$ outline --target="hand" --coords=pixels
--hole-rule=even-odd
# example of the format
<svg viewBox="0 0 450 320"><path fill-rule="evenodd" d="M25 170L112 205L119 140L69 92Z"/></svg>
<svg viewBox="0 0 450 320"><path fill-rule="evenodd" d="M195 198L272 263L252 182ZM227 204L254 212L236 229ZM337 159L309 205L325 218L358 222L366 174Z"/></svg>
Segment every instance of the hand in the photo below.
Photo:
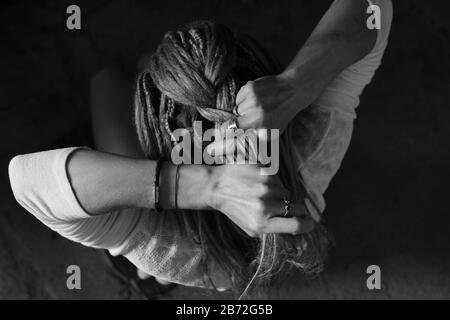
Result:
<svg viewBox="0 0 450 320"><path fill-rule="evenodd" d="M268 233L278 233L299 234L311 232L314 227L314 223L307 214L304 205L300 203L294 203L289 212L289 216L284 217L285 212L284 207L285 206L284 199L289 198L289 193L284 187L279 179L277 175L265 176L260 174L260 167L256 165L230 165L216 166L212 175L210 193L208 203L210 207L223 213L251 237L255 237L261 234Z"/></svg>
<svg viewBox="0 0 450 320"><path fill-rule="evenodd" d="M237 119L238 127L245 130L250 128L257 129L280 129L280 134L284 131L288 124L299 111L307 106L302 104L302 92L297 84L294 74L285 72L279 75L260 78L254 81L249 82L241 88L236 97L236 111L239 116Z"/></svg>
<svg viewBox="0 0 450 320"><path fill-rule="evenodd" d="M234 112L238 114L237 121L238 131L227 129L230 125L230 121L223 123L219 131L223 133L223 139L218 139L207 147L207 152L213 155L232 155L239 146L245 143L245 136L256 134L258 139L261 143L266 143L278 138L298 112L305 108L309 105L309 95L300 86L294 72L285 72L276 76L268 76L249 82L241 88L236 97L236 107ZM278 132L270 131L266 129L278 129Z"/></svg>

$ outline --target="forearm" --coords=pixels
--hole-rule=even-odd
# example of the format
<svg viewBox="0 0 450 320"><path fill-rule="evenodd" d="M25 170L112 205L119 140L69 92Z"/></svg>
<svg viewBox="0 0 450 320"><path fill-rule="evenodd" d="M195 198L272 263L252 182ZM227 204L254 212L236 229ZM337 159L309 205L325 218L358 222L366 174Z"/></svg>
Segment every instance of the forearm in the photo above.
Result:
<svg viewBox="0 0 450 320"><path fill-rule="evenodd" d="M377 32L366 28L366 14L367 2L359 0L339 0L334 3L321 20L305 44L282 74L292 80L302 98L302 104L298 106L297 113L315 101L332 80L346 68L360 60L369 53L375 44Z"/></svg>
<svg viewBox="0 0 450 320"><path fill-rule="evenodd" d="M78 150L68 159L67 168L73 190L81 206L89 213L93 215L100 215L120 208L131 207L154 208L155 202L152 190L156 167L156 161L129 158L88 150ZM177 200L179 209L203 209L207 208L205 200L208 194L209 169L203 166L183 166L179 176ZM175 204L175 193L176 167L167 161L162 167L160 174L160 202L163 209L173 209Z"/></svg>
<svg viewBox="0 0 450 320"><path fill-rule="evenodd" d="M334 78L347 67L351 65L354 61L348 61L346 54L349 44L339 37L331 34L329 37L324 37L317 39L311 39L305 44L291 63L282 74L290 79L296 87L302 99L302 105L298 107L300 110L312 104L319 96Z"/></svg>

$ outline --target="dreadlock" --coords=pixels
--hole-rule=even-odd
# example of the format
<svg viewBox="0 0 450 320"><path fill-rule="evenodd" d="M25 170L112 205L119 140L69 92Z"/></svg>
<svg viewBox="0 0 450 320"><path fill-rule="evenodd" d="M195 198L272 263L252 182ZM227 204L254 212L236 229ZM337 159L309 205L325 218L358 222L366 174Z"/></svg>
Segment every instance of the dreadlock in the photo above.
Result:
<svg viewBox="0 0 450 320"><path fill-rule="evenodd" d="M168 32L154 54L150 58L145 71L138 76L135 100L135 122L142 149L148 158L170 160L171 151L176 142L172 134L173 130L180 128L192 129L194 121L200 120L210 127L219 128L221 123L234 116L232 112L238 89L249 81L266 75L279 73L280 68L254 40L247 36L235 34L226 27L211 21L198 21L176 31ZM320 272L329 242L324 228L319 224L311 234L296 236L271 234L255 239L248 236L224 215L218 212L192 211L180 211L177 215L181 220L185 229L198 243L202 250L202 262L205 285L213 285L207 261L212 258L227 273L233 284L234 290L242 290L252 274L259 279L271 279L287 264L310 274Z"/></svg>

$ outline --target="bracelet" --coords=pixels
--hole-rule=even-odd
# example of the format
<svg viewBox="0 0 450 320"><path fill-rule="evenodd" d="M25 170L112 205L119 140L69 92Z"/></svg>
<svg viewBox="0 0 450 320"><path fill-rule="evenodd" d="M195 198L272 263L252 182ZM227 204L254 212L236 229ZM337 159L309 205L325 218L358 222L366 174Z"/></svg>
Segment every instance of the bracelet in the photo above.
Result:
<svg viewBox="0 0 450 320"><path fill-rule="evenodd" d="M159 194L160 196L159 188L160 190L160 173L163 162L163 160L159 159L156 164L155 174L153 184L153 191L154 207L158 213L162 213L162 209L159 201L160 199Z"/></svg>
<svg viewBox="0 0 450 320"><path fill-rule="evenodd" d="M181 165L178 165L176 169L175 182L175 202L174 200L175 206L175 210L179 209L178 208L178 196L179 176Z"/></svg>

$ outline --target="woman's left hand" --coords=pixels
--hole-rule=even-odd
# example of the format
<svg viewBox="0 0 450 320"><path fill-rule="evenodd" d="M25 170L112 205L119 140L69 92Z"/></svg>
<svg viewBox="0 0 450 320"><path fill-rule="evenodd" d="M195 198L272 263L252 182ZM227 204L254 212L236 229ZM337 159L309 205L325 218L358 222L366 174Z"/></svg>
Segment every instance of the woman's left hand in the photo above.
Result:
<svg viewBox="0 0 450 320"><path fill-rule="evenodd" d="M236 97L236 107L235 112L239 115L237 119L237 124L240 129L279 129L281 134L284 131L288 124L298 112L307 106L302 106L302 92L295 80L294 76L286 73L284 73L274 76L266 76L249 82L241 88Z"/></svg>
<svg viewBox="0 0 450 320"><path fill-rule="evenodd" d="M256 133L260 141L266 141L279 136L286 128L289 123L295 116L299 112L308 106L306 96L296 80L294 75L285 72L275 76L266 76L249 82L241 88L236 97L236 106L234 112L237 116L236 120L236 124L239 129L243 130L238 137L238 144L234 139L222 140L218 140L210 144L206 150L211 154L217 155L232 154L238 146L240 139L244 142L245 131L249 129L254 129L252 133ZM228 121L223 124L222 132L225 132L225 138L229 135L237 135L234 131L228 129L230 122ZM270 134L267 129L279 129L278 134Z"/></svg>

